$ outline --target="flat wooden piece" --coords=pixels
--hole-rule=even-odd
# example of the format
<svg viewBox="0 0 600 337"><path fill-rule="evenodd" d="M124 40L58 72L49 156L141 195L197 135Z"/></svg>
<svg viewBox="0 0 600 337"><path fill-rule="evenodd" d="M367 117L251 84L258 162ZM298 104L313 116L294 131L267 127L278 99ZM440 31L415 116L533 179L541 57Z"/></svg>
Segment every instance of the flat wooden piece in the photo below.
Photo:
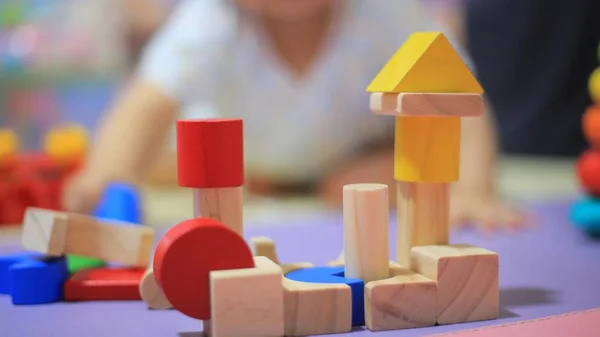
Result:
<svg viewBox="0 0 600 337"><path fill-rule="evenodd" d="M399 94L391 93L372 93L370 96L370 108L372 113L380 115L401 116L418 116L477 117L482 115L484 110L484 103L482 95L478 94L456 93L403 93Z"/></svg>

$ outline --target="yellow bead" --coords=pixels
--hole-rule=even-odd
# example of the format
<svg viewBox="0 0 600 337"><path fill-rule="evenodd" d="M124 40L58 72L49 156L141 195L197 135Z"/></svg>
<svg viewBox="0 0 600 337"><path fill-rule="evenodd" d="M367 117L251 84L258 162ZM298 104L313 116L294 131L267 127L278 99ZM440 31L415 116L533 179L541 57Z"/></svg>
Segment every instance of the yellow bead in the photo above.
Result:
<svg viewBox="0 0 600 337"><path fill-rule="evenodd" d="M395 177L396 181L413 182L444 183L455 182L459 179L460 157L461 127L461 117L411 117L396 117L395 149Z"/></svg>
<svg viewBox="0 0 600 337"><path fill-rule="evenodd" d="M589 82L589 91L592 98L596 103L600 103L600 67L594 71L590 77Z"/></svg>
<svg viewBox="0 0 600 337"><path fill-rule="evenodd" d="M67 125L52 130L45 135L44 147L45 153L57 161L68 162L79 160L86 153L89 144L87 132L85 128L75 125Z"/></svg>
<svg viewBox="0 0 600 337"><path fill-rule="evenodd" d="M19 141L17 136L12 130L6 129L0 129L0 161L15 155L18 150L19 146Z"/></svg>

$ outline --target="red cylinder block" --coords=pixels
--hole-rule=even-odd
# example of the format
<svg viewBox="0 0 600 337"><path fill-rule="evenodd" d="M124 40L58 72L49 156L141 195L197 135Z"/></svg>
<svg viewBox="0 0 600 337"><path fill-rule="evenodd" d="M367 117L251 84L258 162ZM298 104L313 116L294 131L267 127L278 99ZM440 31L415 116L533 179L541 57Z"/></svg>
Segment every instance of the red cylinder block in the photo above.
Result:
<svg viewBox="0 0 600 337"><path fill-rule="evenodd" d="M241 119L201 119L197 120L181 120L177 122L177 148L178 182L180 186L194 188L211 188L234 187L242 186L244 182L243 128L243 123Z"/></svg>
<svg viewBox="0 0 600 337"><path fill-rule="evenodd" d="M600 150L588 150L577 160L577 172L580 184L587 193L593 196L600 197Z"/></svg>

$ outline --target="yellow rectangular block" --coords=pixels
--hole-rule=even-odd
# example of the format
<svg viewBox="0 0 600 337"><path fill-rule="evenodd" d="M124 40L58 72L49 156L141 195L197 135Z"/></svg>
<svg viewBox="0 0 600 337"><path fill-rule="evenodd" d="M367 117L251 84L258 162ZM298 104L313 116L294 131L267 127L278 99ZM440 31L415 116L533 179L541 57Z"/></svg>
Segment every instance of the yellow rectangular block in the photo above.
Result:
<svg viewBox="0 0 600 337"><path fill-rule="evenodd" d="M395 177L396 181L415 182L426 182L435 183L454 182L459 179L460 159L461 125L461 117L426 117L402 116L396 118L395 149Z"/></svg>
<svg viewBox="0 0 600 337"><path fill-rule="evenodd" d="M498 281L499 269L498 254L482 248L466 245L439 245L437 246L425 246L415 247L411 249L412 268L420 274L437 281L438 292L437 309L437 324L452 324L494 319L499 316L499 285Z"/></svg>
<svg viewBox="0 0 600 337"><path fill-rule="evenodd" d="M391 262L390 271L391 278L369 282L365 285L365 320L367 328L372 331L396 330L429 326L435 325L436 321L437 286L435 281L408 269Z"/></svg>

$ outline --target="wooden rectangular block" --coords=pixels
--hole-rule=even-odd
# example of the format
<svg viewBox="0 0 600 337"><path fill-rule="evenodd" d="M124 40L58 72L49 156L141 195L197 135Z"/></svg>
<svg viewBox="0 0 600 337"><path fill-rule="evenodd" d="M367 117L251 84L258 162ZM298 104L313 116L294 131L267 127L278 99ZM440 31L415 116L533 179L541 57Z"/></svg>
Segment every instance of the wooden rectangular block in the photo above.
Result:
<svg viewBox="0 0 600 337"><path fill-rule="evenodd" d="M388 186L381 184L353 184L344 186L343 191L344 244L345 260L345 277L361 279L366 283L371 281L389 278L389 213Z"/></svg>
<svg viewBox="0 0 600 337"><path fill-rule="evenodd" d="M23 224L21 239L21 243L23 247L37 252L51 256L60 256L64 255L67 236L67 217L65 213L35 209L31 208L26 211Z"/></svg>
<svg viewBox="0 0 600 337"><path fill-rule="evenodd" d="M411 116L396 117L395 134L394 165L395 180L407 182L449 183L459 180L461 131L461 117L433 117Z"/></svg>
<svg viewBox="0 0 600 337"><path fill-rule="evenodd" d="M211 337L282 337L284 333L284 294L282 282L282 268L266 257L259 256L254 258L256 267L240 269L214 271L210 271L211 306L211 320L207 321L209 326L205 331Z"/></svg>
<svg viewBox="0 0 600 337"><path fill-rule="evenodd" d="M283 278L285 313L285 337L344 333L352 331L352 297L350 285L342 284L327 284L302 282L291 280Z"/></svg>
<svg viewBox="0 0 600 337"><path fill-rule="evenodd" d="M369 282L365 287L365 319L367 328L372 331L395 330L431 326L436 325L437 285L435 281L394 263L390 263L390 273L392 277L387 279Z"/></svg>
<svg viewBox="0 0 600 337"><path fill-rule="evenodd" d="M444 116L467 117L477 117L482 115L484 110L484 102L481 94L459 93L381 93L379 92L370 94L370 109L374 114L396 116Z"/></svg>
<svg viewBox="0 0 600 337"><path fill-rule="evenodd" d="M193 190L194 217L204 217L214 219L221 222L239 234L243 236L243 185L238 187L216 188L197 188Z"/></svg>
<svg viewBox="0 0 600 337"><path fill-rule="evenodd" d="M149 227L120 222L100 220L90 216L70 213L57 212L36 208L29 208L26 213L22 236L22 243L25 248L45 254L55 256L66 254L74 254L101 259L105 261L121 263L130 266L147 268L152 252L154 242L155 230Z"/></svg>
<svg viewBox="0 0 600 337"><path fill-rule="evenodd" d="M499 266L498 254L485 249L467 245L442 245L438 246L424 246L411 248L412 269L421 274L438 282L437 324L448 324L469 322L493 319L497 318L499 314L499 286L498 282Z"/></svg>

